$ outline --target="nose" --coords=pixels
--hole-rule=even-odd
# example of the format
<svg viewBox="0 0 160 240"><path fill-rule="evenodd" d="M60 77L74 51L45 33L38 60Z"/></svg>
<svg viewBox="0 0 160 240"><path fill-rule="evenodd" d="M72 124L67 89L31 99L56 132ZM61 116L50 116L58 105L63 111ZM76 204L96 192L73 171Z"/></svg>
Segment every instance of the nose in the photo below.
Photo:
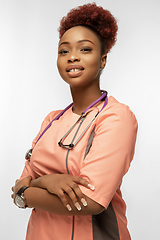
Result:
<svg viewBox="0 0 160 240"><path fill-rule="evenodd" d="M79 57L74 53L72 52L68 57L68 61L69 63L78 62L80 61Z"/></svg>

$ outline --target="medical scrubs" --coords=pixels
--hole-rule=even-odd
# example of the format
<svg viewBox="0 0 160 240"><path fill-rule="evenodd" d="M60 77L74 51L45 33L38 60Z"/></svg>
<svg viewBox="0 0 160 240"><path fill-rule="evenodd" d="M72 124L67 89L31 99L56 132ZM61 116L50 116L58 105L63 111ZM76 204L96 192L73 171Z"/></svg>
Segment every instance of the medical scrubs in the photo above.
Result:
<svg viewBox="0 0 160 240"><path fill-rule="evenodd" d="M127 220L125 214L126 206L122 196L120 188L123 177L129 169L132 158L133 160L137 129L137 122L135 116L127 106L119 102L110 95L107 105L100 113L74 148L70 150L61 147L57 144L71 126L72 126L80 116L72 112L72 107L67 110L59 119L53 122L51 126L40 139L34 148L31 159L26 161L24 169L21 178L31 175L34 179L46 174L63 173L83 177L96 187L94 191L82 186L80 188L84 194L106 208L102 213L94 216L66 216L54 214L37 209L33 209L28 226L26 240L83 240L130 240L131 238L127 228ZM76 140L98 112L103 106L103 102L89 110L88 114L81 127L75 140ZM33 146L41 133L46 127L60 111L53 111L47 116L43 122L39 133L33 142ZM78 126L78 124L65 139L64 144L70 144Z"/></svg>

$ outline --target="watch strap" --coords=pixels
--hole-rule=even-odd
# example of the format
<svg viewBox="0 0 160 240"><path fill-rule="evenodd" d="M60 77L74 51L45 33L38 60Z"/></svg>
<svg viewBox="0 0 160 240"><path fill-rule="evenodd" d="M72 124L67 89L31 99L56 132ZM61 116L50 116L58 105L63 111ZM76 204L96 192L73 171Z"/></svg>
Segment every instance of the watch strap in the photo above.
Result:
<svg viewBox="0 0 160 240"><path fill-rule="evenodd" d="M24 194L24 191L28 188L30 187L28 187L24 186L20 188L16 194L20 196L23 192Z"/></svg>

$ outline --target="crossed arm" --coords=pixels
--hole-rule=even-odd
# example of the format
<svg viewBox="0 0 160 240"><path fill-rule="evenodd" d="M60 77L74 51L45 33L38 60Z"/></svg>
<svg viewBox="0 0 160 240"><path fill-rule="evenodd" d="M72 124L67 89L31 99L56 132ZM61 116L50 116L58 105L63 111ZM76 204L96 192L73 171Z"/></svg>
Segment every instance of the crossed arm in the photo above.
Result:
<svg viewBox="0 0 160 240"><path fill-rule="evenodd" d="M92 164L92 171L94 174L95 181L100 178L100 175L105 176L105 183L109 183L106 185L104 184L99 190L99 194L108 195L109 202L116 190L119 186L125 173L127 172L134 154L134 150L137 130L137 122L135 117L128 107L126 107L118 103L104 113L97 123L97 132L93 142L91 149L85 160L88 163L83 166L83 171L90 173L89 177L91 178L90 164ZM15 193L23 186L30 186L24 193L26 200L26 204L31 208L36 208L57 214L74 215L94 215L103 211L104 207L83 194L79 187L80 184L86 187L91 188L88 182L84 179L66 174L51 174L49 175L45 175L35 180L31 180L30 176L18 181L12 189L14 192L12 196L14 198ZM94 149L100 154L96 157ZM103 178L101 178L101 182L103 185ZM98 168L100 171L96 172Z"/></svg>
<svg viewBox="0 0 160 240"><path fill-rule="evenodd" d="M33 181L30 175L21 180L17 180L14 187L11 188L13 192L12 197L14 200L15 193L23 186L29 186L29 188L25 190L24 195L26 199L26 203L29 208L35 208L43 210L49 212L57 214L66 215L93 215L98 214L104 210L104 207L99 204L88 197L82 193L78 185L79 184L84 186L88 188L92 191L94 191L94 187L88 183L85 179L67 174L48 174L50 175L45 175L34 180Z"/></svg>

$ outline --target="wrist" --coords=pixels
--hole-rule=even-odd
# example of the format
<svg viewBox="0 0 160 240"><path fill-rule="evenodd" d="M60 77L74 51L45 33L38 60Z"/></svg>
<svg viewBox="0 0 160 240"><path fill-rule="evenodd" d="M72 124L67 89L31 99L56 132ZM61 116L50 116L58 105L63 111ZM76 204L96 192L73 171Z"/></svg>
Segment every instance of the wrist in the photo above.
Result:
<svg viewBox="0 0 160 240"><path fill-rule="evenodd" d="M26 209L24 208L28 207L26 203L26 199L24 195L24 193L26 190L26 189L30 188L28 186L24 186L22 187L21 187L15 195L14 200L15 205L19 207L20 208Z"/></svg>
<svg viewBox="0 0 160 240"><path fill-rule="evenodd" d="M30 187L36 187L40 188L47 189L47 181L48 177L47 176L49 175L45 175L43 176L42 176L36 179L31 180L30 185Z"/></svg>
<svg viewBox="0 0 160 240"><path fill-rule="evenodd" d="M30 175L28 176L27 177L29 182L28 187L30 187L32 180L32 176Z"/></svg>

